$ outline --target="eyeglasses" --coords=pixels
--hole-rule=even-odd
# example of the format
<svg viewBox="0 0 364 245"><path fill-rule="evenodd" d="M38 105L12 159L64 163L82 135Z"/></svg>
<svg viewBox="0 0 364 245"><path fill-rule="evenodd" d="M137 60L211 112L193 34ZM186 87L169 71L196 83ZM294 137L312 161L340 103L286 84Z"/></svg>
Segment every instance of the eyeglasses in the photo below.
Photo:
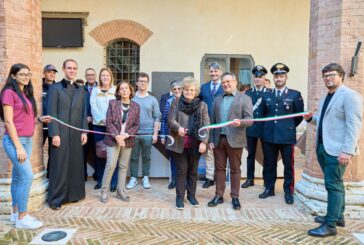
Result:
<svg viewBox="0 0 364 245"><path fill-rule="evenodd" d="M336 73L332 73L330 74L326 74L322 76L323 78L324 79L333 78L338 75L340 75Z"/></svg>
<svg viewBox="0 0 364 245"><path fill-rule="evenodd" d="M18 75L22 78L29 77L29 78L33 75L30 73L19 73L16 75Z"/></svg>
<svg viewBox="0 0 364 245"><path fill-rule="evenodd" d="M95 74L86 74L86 76L95 76Z"/></svg>
<svg viewBox="0 0 364 245"><path fill-rule="evenodd" d="M177 87L171 89L174 91L178 90L182 90L181 89L180 87L176 88Z"/></svg>
<svg viewBox="0 0 364 245"><path fill-rule="evenodd" d="M136 81L139 83L149 83L149 81L141 80Z"/></svg>

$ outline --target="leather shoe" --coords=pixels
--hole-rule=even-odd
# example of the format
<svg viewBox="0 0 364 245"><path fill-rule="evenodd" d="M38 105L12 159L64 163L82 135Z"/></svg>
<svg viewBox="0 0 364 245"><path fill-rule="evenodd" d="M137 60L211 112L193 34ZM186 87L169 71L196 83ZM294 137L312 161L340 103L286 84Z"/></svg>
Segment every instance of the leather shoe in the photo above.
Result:
<svg viewBox="0 0 364 245"><path fill-rule="evenodd" d="M101 189L101 184L97 183L94 187L94 191L95 190Z"/></svg>
<svg viewBox="0 0 364 245"><path fill-rule="evenodd" d="M286 204L289 204L290 205L294 203L294 199L293 195L289 193L285 193L285 196L284 196Z"/></svg>
<svg viewBox="0 0 364 245"><path fill-rule="evenodd" d="M52 210L60 210L61 209L61 205L59 205L51 204L50 207Z"/></svg>
<svg viewBox="0 0 364 245"><path fill-rule="evenodd" d="M234 210L240 210L241 208L241 206L238 198L232 198L232 205Z"/></svg>
<svg viewBox="0 0 364 245"><path fill-rule="evenodd" d="M260 200L261 199L264 199L270 197L270 196L274 196L275 194L273 190L265 189L264 192L259 195Z"/></svg>
<svg viewBox="0 0 364 245"><path fill-rule="evenodd" d="M224 202L223 197L218 196L216 195L208 204L209 207L214 207L218 205L223 203Z"/></svg>
<svg viewBox="0 0 364 245"><path fill-rule="evenodd" d="M251 186L254 186L254 179L246 179L246 180L241 186L241 188L247 188Z"/></svg>
<svg viewBox="0 0 364 245"><path fill-rule="evenodd" d="M314 219L315 222L318 223L322 224L325 223L326 219L326 217L324 216L316 216ZM336 223L337 226L341 227L345 227L345 220L343 217L342 219L338 219Z"/></svg>
<svg viewBox="0 0 364 245"><path fill-rule="evenodd" d="M325 223L323 224L321 224L318 228L312 229L308 231L308 235L316 237L321 237L321 238L329 236L335 236L337 233L336 227L330 227Z"/></svg>
<svg viewBox="0 0 364 245"><path fill-rule="evenodd" d="M172 177L172 179L168 186L168 189L174 189L176 186L176 181L174 177Z"/></svg>
<svg viewBox="0 0 364 245"><path fill-rule="evenodd" d="M209 188L209 187L214 185L215 184L214 180L212 180L206 179L206 180L202 187L205 188Z"/></svg>

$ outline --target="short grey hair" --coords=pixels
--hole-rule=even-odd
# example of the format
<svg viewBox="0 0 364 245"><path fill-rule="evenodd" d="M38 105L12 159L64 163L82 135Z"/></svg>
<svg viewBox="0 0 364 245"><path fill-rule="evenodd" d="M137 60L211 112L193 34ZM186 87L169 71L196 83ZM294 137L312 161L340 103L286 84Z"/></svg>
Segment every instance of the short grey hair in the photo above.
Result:
<svg viewBox="0 0 364 245"><path fill-rule="evenodd" d="M200 82L196 79L190 76L186 76L188 77L183 78L181 85L181 90L184 90L185 87L194 86L195 86L196 96L197 97L200 93Z"/></svg>
<svg viewBox="0 0 364 245"><path fill-rule="evenodd" d="M181 81L179 80L174 80L172 81L171 81L170 85L170 89L175 88L173 87L179 86L180 88L181 84Z"/></svg>
<svg viewBox="0 0 364 245"><path fill-rule="evenodd" d="M221 70L221 67L219 63L215 61L216 62L212 62L208 67L209 69L213 68L214 69Z"/></svg>

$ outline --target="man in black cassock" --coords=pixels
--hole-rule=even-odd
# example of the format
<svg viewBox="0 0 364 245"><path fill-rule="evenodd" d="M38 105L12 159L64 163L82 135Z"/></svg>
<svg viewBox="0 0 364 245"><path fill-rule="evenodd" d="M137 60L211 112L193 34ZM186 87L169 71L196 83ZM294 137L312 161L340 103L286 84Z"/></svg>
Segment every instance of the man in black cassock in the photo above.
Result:
<svg viewBox="0 0 364 245"><path fill-rule="evenodd" d="M50 165L49 172L49 179L48 202L50 207L54 210L60 210L62 203L72 202L76 202L85 197L85 192L83 154L82 146L87 142L87 134L62 125L53 120L48 126L48 133L52 140L52 144L50 150L49 161ZM52 85L48 93L48 114L53 117L57 118L70 125L80 128L87 129L87 114L85 90L74 82L76 79L78 67L76 61L69 59L63 62L63 71L66 77L61 81Z"/></svg>

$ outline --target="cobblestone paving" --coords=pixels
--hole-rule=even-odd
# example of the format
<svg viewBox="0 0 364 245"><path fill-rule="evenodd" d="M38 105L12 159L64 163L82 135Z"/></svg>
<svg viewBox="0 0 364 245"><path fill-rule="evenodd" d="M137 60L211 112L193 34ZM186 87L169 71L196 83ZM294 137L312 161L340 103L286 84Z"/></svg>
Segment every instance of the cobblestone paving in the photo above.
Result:
<svg viewBox="0 0 364 245"><path fill-rule="evenodd" d="M207 208L207 203L214 195L214 187L202 190L200 182L197 193L197 198L200 202L200 208L193 208L186 203L184 211L176 210L174 205L175 191L167 189L168 180L151 180L152 188L145 191L140 184L133 190L129 191L131 202L126 203L116 199L112 193L106 205L99 201L99 191L93 191L94 181L87 181L87 198L79 202L62 206L61 211L54 211L45 206L33 214L45 223L45 228L65 227L78 229L68 244L360 244L352 235L353 232L364 232L364 221L347 220L347 228L338 228L338 236L322 239L314 238L307 235L307 230L318 225L312 222L313 218L300 208L298 204L288 205L284 203L281 180L277 182L277 189L276 196L263 200L259 199L258 195L263 189L261 182L248 189L241 189L240 196L242 207L241 211L234 211L231 207L228 188L224 196L225 203L215 208ZM0 217L0 244L28 244L42 229L34 231L16 230L5 220L9 217Z"/></svg>

